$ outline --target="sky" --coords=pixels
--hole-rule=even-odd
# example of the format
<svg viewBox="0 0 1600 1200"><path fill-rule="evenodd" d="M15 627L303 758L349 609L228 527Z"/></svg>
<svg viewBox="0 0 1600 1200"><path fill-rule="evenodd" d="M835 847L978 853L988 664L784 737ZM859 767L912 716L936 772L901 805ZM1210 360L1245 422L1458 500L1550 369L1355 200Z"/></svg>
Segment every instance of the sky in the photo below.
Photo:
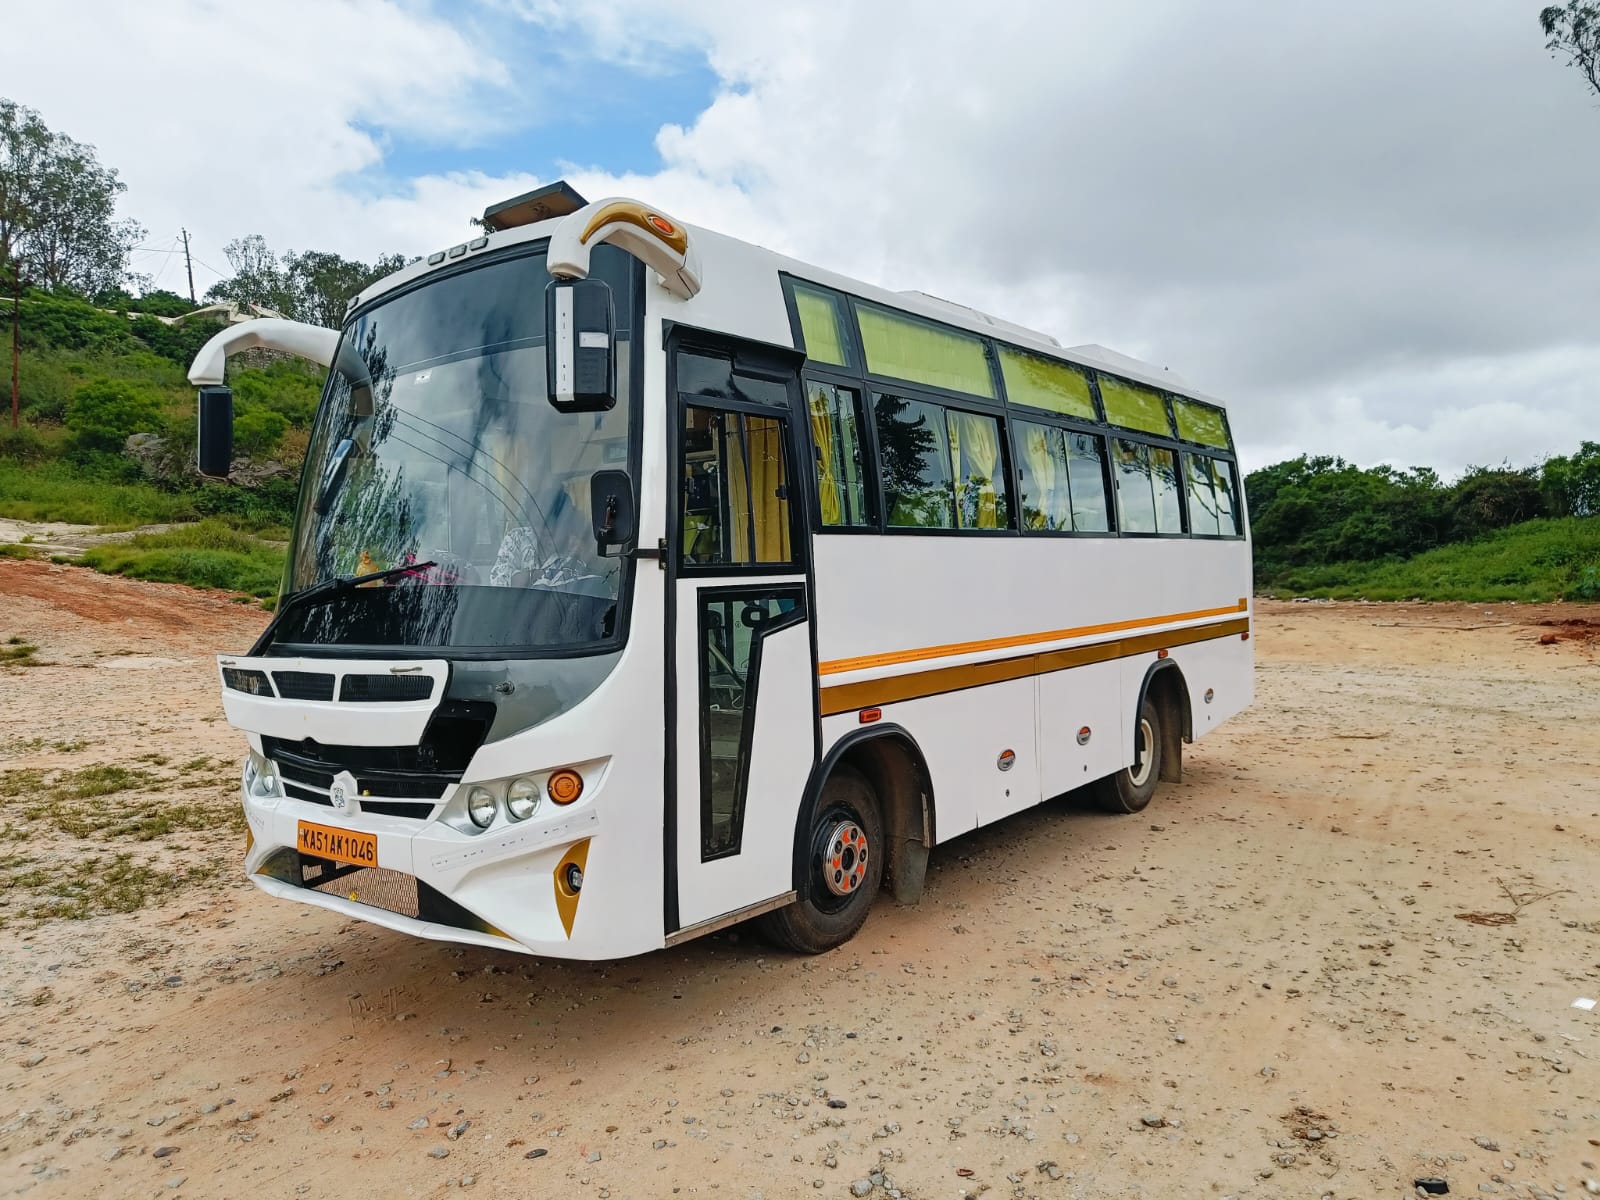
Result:
<svg viewBox="0 0 1600 1200"><path fill-rule="evenodd" d="M1600 101L1542 45L1537 0L1349 0L1335 7L1218 0L991 0L987 3L703 0L275 0L270 4L191 0L62 0L11 6L0 46L0 93L38 110L50 127L92 144L128 185L121 210L150 231L132 266L183 292L179 229L189 230L201 293L219 277L227 240L260 232L275 249L418 255L464 240L484 206L562 177L587 196L634 195L676 216L882 286L926 290L1076 343L1096 342L1166 367L1227 404L1246 470L1306 452L1456 473L1471 464L1529 464L1600 436Z"/></svg>

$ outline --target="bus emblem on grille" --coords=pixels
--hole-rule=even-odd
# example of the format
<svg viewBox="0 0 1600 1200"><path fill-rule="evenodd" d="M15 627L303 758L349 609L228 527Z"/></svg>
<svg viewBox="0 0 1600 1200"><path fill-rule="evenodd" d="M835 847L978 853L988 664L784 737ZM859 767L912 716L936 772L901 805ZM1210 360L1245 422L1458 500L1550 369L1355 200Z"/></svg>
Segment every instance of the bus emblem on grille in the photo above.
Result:
<svg viewBox="0 0 1600 1200"><path fill-rule="evenodd" d="M335 811L344 813L351 811L351 803L358 790L355 778L348 772L340 772L331 782L329 793L329 800Z"/></svg>

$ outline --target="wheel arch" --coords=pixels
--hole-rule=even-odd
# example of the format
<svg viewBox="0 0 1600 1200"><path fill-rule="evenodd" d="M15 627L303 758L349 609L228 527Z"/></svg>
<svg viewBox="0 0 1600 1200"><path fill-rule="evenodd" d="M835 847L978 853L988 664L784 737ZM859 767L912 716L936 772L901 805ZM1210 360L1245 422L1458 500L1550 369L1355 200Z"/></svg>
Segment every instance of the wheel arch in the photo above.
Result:
<svg viewBox="0 0 1600 1200"><path fill-rule="evenodd" d="M806 859L809 826L821 792L831 774L842 764L856 770L868 780L879 803L885 837L889 844L886 865L898 901L913 904L920 896L929 851L936 840L936 816L934 792L927 761L913 735L897 724L882 724L851 731L834 744L811 771L796 816L793 845L792 885L798 894L806 887L809 874Z"/></svg>
<svg viewBox="0 0 1600 1200"><path fill-rule="evenodd" d="M1167 782L1182 782L1182 744L1193 740L1192 712L1188 686L1180 666L1170 658L1161 658L1150 665L1143 678L1134 711L1137 716L1147 698L1151 699L1161 713L1162 762L1160 778Z"/></svg>

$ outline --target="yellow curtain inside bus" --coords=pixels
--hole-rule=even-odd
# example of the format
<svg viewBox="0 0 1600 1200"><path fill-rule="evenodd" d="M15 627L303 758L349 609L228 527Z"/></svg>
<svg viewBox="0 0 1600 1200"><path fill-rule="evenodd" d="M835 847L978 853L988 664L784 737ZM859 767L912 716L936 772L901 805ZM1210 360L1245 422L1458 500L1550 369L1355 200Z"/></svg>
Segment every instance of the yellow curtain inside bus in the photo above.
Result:
<svg viewBox="0 0 1600 1200"><path fill-rule="evenodd" d="M770 418L729 414L723 418L728 476L728 504L731 540L731 562L780 562L790 559L787 501L779 494L787 491L780 423Z"/></svg>
<svg viewBox="0 0 1600 1200"><path fill-rule="evenodd" d="M839 525L842 518L839 483L835 469L835 424L830 402L833 397L833 388L814 384L811 389L810 400L811 424L817 456L817 479L822 521L824 525Z"/></svg>
<svg viewBox="0 0 1600 1200"><path fill-rule="evenodd" d="M1033 489L1029 505L1024 508L1024 517L1028 528L1054 531L1071 528L1070 515L1070 498L1063 454L1060 447L1061 434L1056 430L1036 425L1020 424L1025 462Z"/></svg>
<svg viewBox="0 0 1600 1200"><path fill-rule="evenodd" d="M951 410L948 414L952 467L959 492L975 496L975 503L958 505L957 526L984 529L997 529L1001 527L995 482L999 459L998 440L995 423L991 418Z"/></svg>

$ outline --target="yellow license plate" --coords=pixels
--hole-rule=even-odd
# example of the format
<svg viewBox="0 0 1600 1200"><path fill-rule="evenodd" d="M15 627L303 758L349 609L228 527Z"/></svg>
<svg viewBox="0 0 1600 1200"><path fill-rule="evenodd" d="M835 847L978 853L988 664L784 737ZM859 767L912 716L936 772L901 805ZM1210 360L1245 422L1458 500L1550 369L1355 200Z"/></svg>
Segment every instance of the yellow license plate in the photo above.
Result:
<svg viewBox="0 0 1600 1200"><path fill-rule="evenodd" d="M377 867L377 835L328 827L299 820L297 842L300 853L363 867Z"/></svg>

